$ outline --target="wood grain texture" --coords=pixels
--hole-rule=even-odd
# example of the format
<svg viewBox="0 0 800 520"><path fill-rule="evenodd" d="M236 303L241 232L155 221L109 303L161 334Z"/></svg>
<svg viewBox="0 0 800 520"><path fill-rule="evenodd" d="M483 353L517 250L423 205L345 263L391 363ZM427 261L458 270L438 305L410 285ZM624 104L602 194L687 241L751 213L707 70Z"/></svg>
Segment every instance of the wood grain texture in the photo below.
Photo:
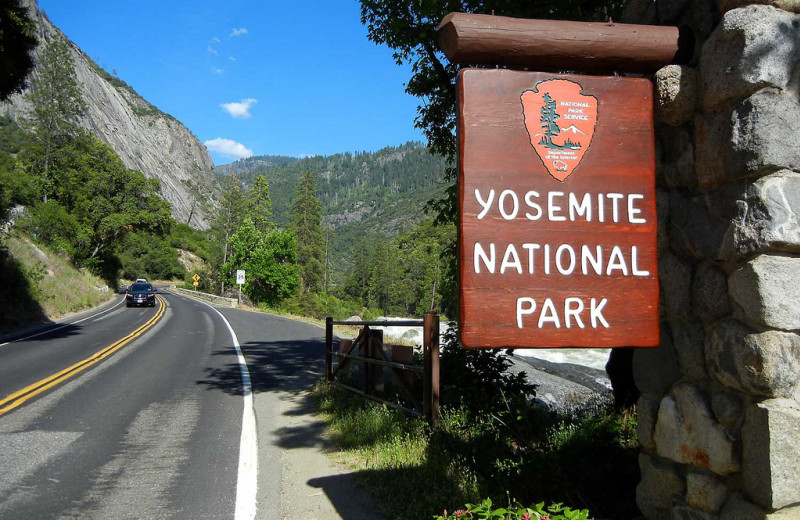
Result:
<svg viewBox="0 0 800 520"><path fill-rule="evenodd" d="M615 71L626 72L652 72L668 64L682 61L684 56L690 56L694 42L676 27L523 19L477 14L449 13L439 25L439 46L450 61L465 64L496 64L541 70Z"/></svg>
<svg viewBox="0 0 800 520"><path fill-rule="evenodd" d="M468 347L568 347L656 346L659 342L655 190L655 164L652 109L652 84L644 79L558 75L497 70L466 69L459 75L459 158L460 224L459 228L460 330L462 343ZM591 141L575 171L561 183L551 175L532 144L524 120L538 114L523 114L521 94L554 79L571 81L583 87L581 93L597 99L597 121ZM560 273L554 260L557 249L565 244L578 252L585 245L594 253L599 245L606 256L617 246L628 273L624 276L617 257L616 268L606 272L607 259L600 276L590 266L584 275L579 266L570 274ZM619 204L618 222L611 221L610 205L606 209L606 222L600 222L596 211L591 222L576 213L574 222L569 220L568 199L571 192L580 201L587 192L596 203L598 194L642 195L634 201L634 223L627 217L627 205ZM584 328L580 328L573 316L567 329L562 305L566 298L578 298L588 310L592 300L608 299L601 313L610 326L591 327L589 311L582 313ZM532 298L540 309L548 297L559 308L560 328L546 320L539 329L538 312L524 316L522 329L517 322L517 298ZM476 242L486 249L493 243L496 249L494 274L480 261L478 273L475 267ZM523 273L516 271L513 255L502 275L499 268L510 243L517 250ZM543 217L532 221L524 213L537 214L524 200L525 194L534 190L540 197L530 199L543 207ZM566 221L549 220L546 208L549 193L554 193L553 217L566 217ZM551 274L544 274L544 245L551 247ZM538 244L541 249L535 250L533 272L528 261L532 246L525 250L523 244ZM570 263L569 250L563 249L561 266L568 272ZM638 272L647 276L632 276L634 246ZM499 195L504 192L505 217L498 205ZM495 191L494 204L485 210L491 189ZM514 195L519 202L519 211L512 219Z"/></svg>

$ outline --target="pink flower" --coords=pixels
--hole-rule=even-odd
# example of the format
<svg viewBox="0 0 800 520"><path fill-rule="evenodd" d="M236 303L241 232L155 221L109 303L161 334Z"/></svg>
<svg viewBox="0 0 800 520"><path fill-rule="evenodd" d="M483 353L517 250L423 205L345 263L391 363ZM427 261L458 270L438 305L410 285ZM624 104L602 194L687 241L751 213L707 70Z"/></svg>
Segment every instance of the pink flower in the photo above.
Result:
<svg viewBox="0 0 800 520"><path fill-rule="evenodd" d="M530 520L530 514L526 512L522 516L522 520Z"/></svg>
<svg viewBox="0 0 800 520"><path fill-rule="evenodd" d="M461 516L469 514L470 517L472 517L471 511L467 510L458 510L454 513L458 519Z"/></svg>

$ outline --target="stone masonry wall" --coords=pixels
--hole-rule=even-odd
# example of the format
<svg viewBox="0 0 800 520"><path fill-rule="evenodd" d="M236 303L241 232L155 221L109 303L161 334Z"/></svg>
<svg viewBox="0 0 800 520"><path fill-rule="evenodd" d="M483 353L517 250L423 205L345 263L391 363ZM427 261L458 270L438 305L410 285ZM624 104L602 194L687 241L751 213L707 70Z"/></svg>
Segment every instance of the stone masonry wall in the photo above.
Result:
<svg viewBox="0 0 800 520"><path fill-rule="evenodd" d="M624 22L691 26L698 42L691 65L664 67L655 78L662 342L659 349L638 349L634 356L634 377L642 394L638 405L641 481L637 489L637 503L648 520L800 520L800 228L800 0L642 0L629 3Z"/></svg>

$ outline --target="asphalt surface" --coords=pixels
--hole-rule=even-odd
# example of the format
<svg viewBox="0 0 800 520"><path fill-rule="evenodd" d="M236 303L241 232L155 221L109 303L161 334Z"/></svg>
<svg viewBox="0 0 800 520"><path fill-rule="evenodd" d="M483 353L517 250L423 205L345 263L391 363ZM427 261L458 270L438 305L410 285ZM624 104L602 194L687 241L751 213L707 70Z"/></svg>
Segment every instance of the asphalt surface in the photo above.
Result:
<svg viewBox="0 0 800 520"><path fill-rule="evenodd" d="M154 318L165 304L163 317L107 357L0 416L0 519L52 518L108 519L113 518L233 518L243 403L240 382L230 381L224 390L209 376L236 362L229 332L220 317L208 306L171 294L164 294L158 308L126 308L122 303L78 324L0 346L0 399L100 353Z"/></svg>
<svg viewBox="0 0 800 520"><path fill-rule="evenodd" d="M316 416L309 390L323 372L324 332L321 328L271 315L233 309L221 309L163 290L158 308L126 308L120 296L104 307L74 318L52 330L3 344L0 339L0 519L56 518L115 519L185 518L189 519L244 518L236 508L243 482L239 471L243 410L247 416L241 372L231 334L222 316L231 324L246 359L252 392L250 408L255 412L257 448L244 459L258 466L253 510L257 519L309 518L378 519L368 495L356 488L347 470L337 467L323 454L328 447L323 424ZM66 372L64 381L52 375Z"/></svg>

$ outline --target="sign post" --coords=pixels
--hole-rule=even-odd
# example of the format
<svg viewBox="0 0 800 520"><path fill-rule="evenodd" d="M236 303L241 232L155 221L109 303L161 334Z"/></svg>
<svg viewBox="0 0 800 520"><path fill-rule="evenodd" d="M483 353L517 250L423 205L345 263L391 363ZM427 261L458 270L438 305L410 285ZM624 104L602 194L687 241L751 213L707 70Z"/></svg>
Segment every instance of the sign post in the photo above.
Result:
<svg viewBox="0 0 800 520"><path fill-rule="evenodd" d="M647 79L566 75L484 69L464 69L459 76L459 188L460 332L463 345L474 348L498 348L658 346L659 340L655 189L655 158L652 107L652 85Z"/></svg>
<svg viewBox="0 0 800 520"><path fill-rule="evenodd" d="M194 274L192 278L193 280L193 284L195 292L196 291L199 284L200 277L198 274Z"/></svg>
<svg viewBox="0 0 800 520"><path fill-rule="evenodd" d="M236 277L236 283L239 285L238 304L241 304L241 290L242 286L245 282L245 270L237 270Z"/></svg>

